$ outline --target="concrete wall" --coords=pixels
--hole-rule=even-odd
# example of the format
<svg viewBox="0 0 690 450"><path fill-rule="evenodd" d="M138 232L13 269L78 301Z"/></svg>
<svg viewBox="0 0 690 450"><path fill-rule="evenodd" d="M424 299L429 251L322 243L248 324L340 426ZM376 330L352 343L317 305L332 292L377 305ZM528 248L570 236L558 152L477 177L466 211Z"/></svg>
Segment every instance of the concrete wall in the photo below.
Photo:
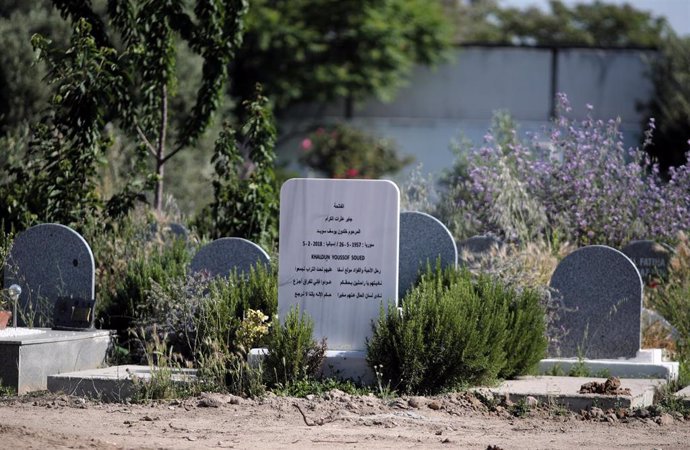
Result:
<svg viewBox="0 0 690 450"><path fill-rule="evenodd" d="M563 49L504 47L462 47L455 50L449 62L434 69L419 67L413 72L409 84L401 90L392 102L386 103L373 99L355 108L352 123L381 136L394 139L403 153L414 155L427 172L437 172L452 165L453 156L449 149L450 141L463 136L478 145L488 129L494 110L507 110L518 123L521 134L540 131L548 122L553 110L553 92L566 92L573 107L572 118L581 119L586 116L586 103L594 106L593 117L604 119L621 117L625 143L629 146L637 145L643 118L637 107L652 95L652 85L645 75L647 68L645 60L652 57L654 52L639 50ZM325 105L306 105L290 110L279 119L281 133L291 137L283 140L280 150L281 158L293 162L306 129L315 123L342 120L344 116L344 103Z"/></svg>

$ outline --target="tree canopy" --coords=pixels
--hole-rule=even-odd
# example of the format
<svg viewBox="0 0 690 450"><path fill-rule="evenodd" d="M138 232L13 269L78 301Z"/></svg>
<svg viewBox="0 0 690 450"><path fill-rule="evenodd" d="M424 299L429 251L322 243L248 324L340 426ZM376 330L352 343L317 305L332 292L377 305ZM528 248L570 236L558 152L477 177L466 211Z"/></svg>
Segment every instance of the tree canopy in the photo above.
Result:
<svg viewBox="0 0 690 450"><path fill-rule="evenodd" d="M415 63L434 64L443 59L443 52L451 43L450 23L445 19L440 3L423 0L257 0L252 2L247 18L244 42L231 63L232 95L238 102L252 97L256 82L261 83L267 96L272 99L278 109L299 101L327 101L342 98L358 101L372 95L385 99L390 98L403 83Z"/></svg>
<svg viewBox="0 0 690 450"><path fill-rule="evenodd" d="M468 4L451 2L447 7L454 11L459 26L457 38L464 42L479 42L514 45L570 46L623 47L658 47L671 32L670 28L665 19L635 8L628 4L619 5L598 1L591 3L579 3L570 7L559 0L550 0L547 12L535 6L524 9L499 7L497 0L475 0ZM472 18L472 22L468 23L468 18Z"/></svg>

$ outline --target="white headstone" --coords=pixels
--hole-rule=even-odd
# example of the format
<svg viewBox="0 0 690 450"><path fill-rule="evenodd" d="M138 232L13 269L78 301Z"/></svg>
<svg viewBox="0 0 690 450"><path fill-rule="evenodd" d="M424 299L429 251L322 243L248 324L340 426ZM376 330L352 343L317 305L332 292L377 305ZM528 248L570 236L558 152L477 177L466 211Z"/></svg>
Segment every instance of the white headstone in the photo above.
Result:
<svg viewBox="0 0 690 450"><path fill-rule="evenodd" d="M338 350L366 350L366 337L371 335L373 321L377 319L382 305L397 305L399 234L399 189L390 181L376 180L290 179L281 188L279 259L279 316L284 317L295 304L313 319L315 339L327 338L328 348Z"/></svg>

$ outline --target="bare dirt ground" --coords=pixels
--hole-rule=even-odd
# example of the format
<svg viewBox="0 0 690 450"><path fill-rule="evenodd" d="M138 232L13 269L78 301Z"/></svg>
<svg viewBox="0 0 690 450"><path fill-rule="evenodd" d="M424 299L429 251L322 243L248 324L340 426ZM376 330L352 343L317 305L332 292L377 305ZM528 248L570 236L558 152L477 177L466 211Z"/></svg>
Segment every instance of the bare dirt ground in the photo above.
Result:
<svg viewBox="0 0 690 450"><path fill-rule="evenodd" d="M640 417L636 413L625 418L623 410L595 418L556 409L534 408L523 417L515 417L502 407L489 409L470 394L449 394L437 397L382 399L371 396L352 397L337 390L311 400L270 396L261 400L249 400L227 395L213 394L184 400L143 405L109 404L76 397L49 395L26 396L0 401L0 449L28 448L131 449L266 448L454 448L504 449L625 448L668 449L690 448L690 422L677 415Z"/></svg>

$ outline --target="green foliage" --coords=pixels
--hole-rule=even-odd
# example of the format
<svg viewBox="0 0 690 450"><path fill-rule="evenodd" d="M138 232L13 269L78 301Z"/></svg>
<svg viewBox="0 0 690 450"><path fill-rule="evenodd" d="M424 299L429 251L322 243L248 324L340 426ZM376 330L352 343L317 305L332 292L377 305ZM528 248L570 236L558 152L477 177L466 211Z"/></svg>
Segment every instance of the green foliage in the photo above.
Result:
<svg viewBox="0 0 690 450"><path fill-rule="evenodd" d="M531 410L530 406L524 398L522 398L517 402L510 406L508 410L513 416L518 417L524 417L528 416Z"/></svg>
<svg viewBox="0 0 690 450"><path fill-rule="evenodd" d="M268 353L264 360L264 372L267 383L273 386L280 385L284 387L298 380L304 380L317 375L325 358L326 344L325 340L319 344L313 338L313 321L304 313L300 314L299 308L294 308L289 311L282 324L276 316L268 338Z"/></svg>
<svg viewBox="0 0 690 450"><path fill-rule="evenodd" d="M335 2L328 0L302 0L280 1L258 0L253 2L248 14L243 44L232 61L231 72L233 97L240 101L252 97L255 83L261 83L277 107L281 109L297 101L327 101L342 98L359 101L373 94L381 98L389 98L402 84L415 63L432 64L439 62L450 43L449 27L438 2L429 2L421 0L396 0L381 2L358 0Z"/></svg>
<svg viewBox="0 0 690 450"><path fill-rule="evenodd" d="M68 41L70 28L60 18L56 11L50 9L50 1L19 2L10 5L3 3L0 7L0 46L3 50L0 56L0 136L13 131L19 126L38 119L41 111L49 101L49 89L42 81L46 74L46 68L42 62L34 61L31 43L31 36L36 33L49 34L53 40L64 46Z"/></svg>
<svg viewBox="0 0 690 450"><path fill-rule="evenodd" d="M535 5L524 9L500 7L496 0L477 0L468 5L458 2L449 8L449 14L453 14L458 25L458 37L465 42L484 42L514 45L518 44L529 45L628 47L657 47L670 32L670 27L664 18L656 17L650 12L637 9L629 4L617 5L599 1L591 3L581 3L570 6L559 0L549 0L549 11L544 11Z"/></svg>
<svg viewBox="0 0 690 450"><path fill-rule="evenodd" d="M215 171L213 182L214 200L197 220L197 227L214 238L229 236L245 238L272 248L277 238L278 197L274 165L275 129L267 98L261 95L259 88L255 100L244 105L247 110L247 121L242 128L239 138L227 124L217 140L212 161ZM245 164L243 153L247 153L251 164L249 169Z"/></svg>
<svg viewBox="0 0 690 450"><path fill-rule="evenodd" d="M135 373L131 375L134 388L133 401L138 402L148 402L153 400L170 399L184 396L189 393L191 384L189 379L185 380L182 375L179 359L173 352L171 347L167 346L165 337L159 337L154 326L152 337L147 336L145 331L141 330L137 337L145 348L145 353L150 375L149 379L137 377Z"/></svg>
<svg viewBox="0 0 690 450"><path fill-rule="evenodd" d="M543 332L544 311L531 292L518 293L499 282L484 276L473 278L469 272L447 269L442 271L437 269L423 275L420 282L403 300L402 314L381 312L381 317L375 325L372 338L368 343L368 364L382 373L383 380L389 380L393 388L405 393L431 393L453 388L461 384L486 382L501 376L514 376L530 369L542 357L546 344ZM527 323L538 325L542 332L527 333L522 329L512 329ZM521 318L517 310L522 307L528 307ZM520 355L509 354L515 351L534 352Z"/></svg>
<svg viewBox="0 0 690 450"><path fill-rule="evenodd" d="M541 297L536 290L525 289L519 294L507 288L503 293L511 297L504 300L508 302L508 310L507 337L505 345L506 353L506 363L504 367L499 373L500 378L510 378L529 373L534 370L546 353L547 346L546 331L546 321Z"/></svg>
<svg viewBox="0 0 690 450"><path fill-rule="evenodd" d="M400 157L391 141L378 138L345 124L338 124L331 127L319 128L301 143L302 154L300 156L300 162L323 175L332 178L367 178L376 179L386 174L394 174L412 161L411 157Z"/></svg>
<svg viewBox="0 0 690 450"><path fill-rule="evenodd" d="M690 149L690 38L672 36L665 40L660 49L660 54L651 60L650 77L654 85L654 94L646 107L647 114L654 119L654 129L651 142L645 148L652 157L654 161L659 163L662 172L666 172L671 167L683 166L687 159L686 154Z"/></svg>
<svg viewBox="0 0 690 450"><path fill-rule="evenodd" d="M195 144L210 124L213 113L218 109L227 77L227 67L234 51L241 42L243 17L247 9L247 0L234 0L216 1L198 0L190 12L191 2L175 0L169 2L116 0L109 1L105 13L109 19L108 25L89 3L76 0L53 0L62 16L76 23L83 21L90 25L94 44L105 52L119 48L121 57L116 63L104 66L105 71L119 71L126 74L126 95L118 96L116 101L104 102L103 107L109 109L112 120L138 142L137 152L133 156L143 161L148 153L153 159L155 178L154 207L162 209L164 165L178 152ZM176 46L176 40L182 40L193 55L200 56L202 71L200 80L191 80L198 82L198 89L194 103L185 113L168 107L178 88L177 58L181 47ZM179 113L175 121L168 118L172 112ZM168 148L170 140L175 142L173 149Z"/></svg>
<svg viewBox="0 0 690 450"><path fill-rule="evenodd" d="M174 240L171 244L163 245L153 245L149 248L132 255L132 259L128 260L123 272L114 274L110 289L101 291L99 301L102 327L117 330L121 337L127 336L127 332L131 327L135 318L150 316L154 307L149 298L149 292L154 284L161 285L166 285L173 280L185 275L187 266L191 260L190 250L184 240Z"/></svg>
<svg viewBox="0 0 690 450"><path fill-rule="evenodd" d="M203 274L197 274L191 277L179 276L167 279L159 283L151 282L149 290L145 294L145 303L138 306L132 328L143 330L140 334L146 337L143 342L129 342L133 347L132 361L149 357L148 347L157 340L164 343L169 352L175 355L181 367L193 367L198 369L198 376L204 390L224 390L238 395L261 396L264 390L262 370L248 364L247 357L250 348L263 344L268 328L266 322L277 310L277 291L276 272L261 265L246 274L233 273L226 277L210 278Z"/></svg>
<svg viewBox="0 0 690 450"><path fill-rule="evenodd" d="M10 181L2 186L5 193L3 212L8 223L22 229L38 221L48 221L78 226L85 217L93 217L99 210L103 202L97 190L96 175L109 139L102 131L107 104L118 101L125 94L124 75L111 67L118 65L119 57L116 51L97 46L87 21L76 22L69 48L64 54L47 40L36 34L31 40L38 56L48 67L47 82L55 87L50 107L40 123L35 124L22 163L17 164L7 163L6 168Z"/></svg>
<svg viewBox="0 0 690 450"><path fill-rule="evenodd" d="M669 264L668 278L655 289L649 291L649 300L651 308L661 314L677 330L678 338L676 345L676 358L680 363L680 373L679 380L684 384L690 384L690 235L681 232L678 237L678 243L675 249L675 253Z"/></svg>

